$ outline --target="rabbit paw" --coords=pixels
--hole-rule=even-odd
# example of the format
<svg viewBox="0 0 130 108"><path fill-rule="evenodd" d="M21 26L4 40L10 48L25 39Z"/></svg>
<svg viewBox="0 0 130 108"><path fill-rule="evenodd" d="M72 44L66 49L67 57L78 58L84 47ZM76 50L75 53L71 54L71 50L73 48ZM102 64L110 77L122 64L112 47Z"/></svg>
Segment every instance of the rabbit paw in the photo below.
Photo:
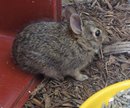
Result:
<svg viewBox="0 0 130 108"><path fill-rule="evenodd" d="M81 81L87 80L88 78L88 76L86 75L81 74L80 76L76 77L76 80Z"/></svg>
<svg viewBox="0 0 130 108"><path fill-rule="evenodd" d="M83 81L88 79L88 76L83 74L80 74L76 76L75 79L79 81Z"/></svg>

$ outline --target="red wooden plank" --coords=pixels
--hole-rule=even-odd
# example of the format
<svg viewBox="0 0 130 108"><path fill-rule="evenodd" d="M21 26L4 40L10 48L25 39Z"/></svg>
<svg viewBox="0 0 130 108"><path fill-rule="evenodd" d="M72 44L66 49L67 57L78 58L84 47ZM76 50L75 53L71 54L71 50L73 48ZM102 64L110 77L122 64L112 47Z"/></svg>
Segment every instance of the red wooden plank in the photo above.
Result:
<svg viewBox="0 0 130 108"><path fill-rule="evenodd" d="M62 9L61 4L61 0L52 0L53 8L52 6L53 13L52 11L54 20L58 21L61 20L61 9L62 11L61 7Z"/></svg>
<svg viewBox="0 0 130 108"><path fill-rule="evenodd" d="M28 90L30 90L35 87L38 82L34 80L34 76L31 75L23 72L14 65L12 60L11 53L11 49L13 38L8 36L0 35L0 108L10 108L15 105L16 105L16 101L19 101L21 97L20 96L24 97L25 100L20 103L22 104L26 101L29 94ZM26 93L26 96L23 95ZM20 106L17 108L20 108L21 104Z"/></svg>
<svg viewBox="0 0 130 108"><path fill-rule="evenodd" d="M0 32L3 33L14 33L19 31L19 29L20 29L28 23L30 23L36 20L48 19L51 20L56 20L60 19L61 9L61 0L0 0Z"/></svg>

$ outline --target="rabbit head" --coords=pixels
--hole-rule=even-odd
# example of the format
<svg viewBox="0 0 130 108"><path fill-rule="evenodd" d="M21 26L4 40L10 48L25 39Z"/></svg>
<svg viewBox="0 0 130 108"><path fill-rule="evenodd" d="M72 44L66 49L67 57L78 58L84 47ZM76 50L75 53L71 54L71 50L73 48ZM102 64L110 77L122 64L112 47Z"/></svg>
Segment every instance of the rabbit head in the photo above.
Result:
<svg viewBox="0 0 130 108"><path fill-rule="evenodd" d="M79 15L75 13L73 13L70 17L70 26L72 30L76 35L75 35L77 39L82 40L81 44L82 42L83 44L83 41L86 43L87 47L89 46L93 48L94 50L95 48L95 52L97 52L97 48L98 50L99 48L102 44L103 42L106 37L106 33L103 27L99 24L98 23L98 22L91 20L90 19L86 14L86 17L82 17L82 15Z"/></svg>

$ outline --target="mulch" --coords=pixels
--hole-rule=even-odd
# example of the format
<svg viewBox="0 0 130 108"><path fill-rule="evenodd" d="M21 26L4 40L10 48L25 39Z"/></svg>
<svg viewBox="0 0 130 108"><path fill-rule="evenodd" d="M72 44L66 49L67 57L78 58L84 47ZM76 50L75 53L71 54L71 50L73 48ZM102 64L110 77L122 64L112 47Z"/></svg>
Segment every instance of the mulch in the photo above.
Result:
<svg viewBox="0 0 130 108"><path fill-rule="evenodd" d="M24 106L24 108L78 108L85 100L98 91L105 87L114 83L122 81L130 78L130 53L110 54L105 55L101 50L101 54L95 56L94 60L89 66L82 70L83 73L88 75L89 79L85 81L81 82L75 80L71 78L67 78L66 77L64 81L58 81L46 78L43 78L42 82L38 85L36 89L32 92L30 97L29 99ZM102 24L103 24L108 34L109 41L108 41L104 43L103 48L114 43L119 42L126 41L130 41L130 3L129 3L125 0L85 0L87 1L83 3L81 2L76 2L76 1L68 5L71 5L75 7L79 12L83 11L87 13L88 13Z"/></svg>

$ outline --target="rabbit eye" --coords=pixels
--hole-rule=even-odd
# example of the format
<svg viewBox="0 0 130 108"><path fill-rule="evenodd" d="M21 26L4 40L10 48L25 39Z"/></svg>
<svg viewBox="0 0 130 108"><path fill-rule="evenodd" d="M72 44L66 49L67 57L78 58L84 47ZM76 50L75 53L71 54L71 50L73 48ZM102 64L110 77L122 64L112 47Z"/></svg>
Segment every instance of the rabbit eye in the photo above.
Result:
<svg viewBox="0 0 130 108"><path fill-rule="evenodd" d="M95 32L95 36L99 37L101 33L100 30L98 30Z"/></svg>

